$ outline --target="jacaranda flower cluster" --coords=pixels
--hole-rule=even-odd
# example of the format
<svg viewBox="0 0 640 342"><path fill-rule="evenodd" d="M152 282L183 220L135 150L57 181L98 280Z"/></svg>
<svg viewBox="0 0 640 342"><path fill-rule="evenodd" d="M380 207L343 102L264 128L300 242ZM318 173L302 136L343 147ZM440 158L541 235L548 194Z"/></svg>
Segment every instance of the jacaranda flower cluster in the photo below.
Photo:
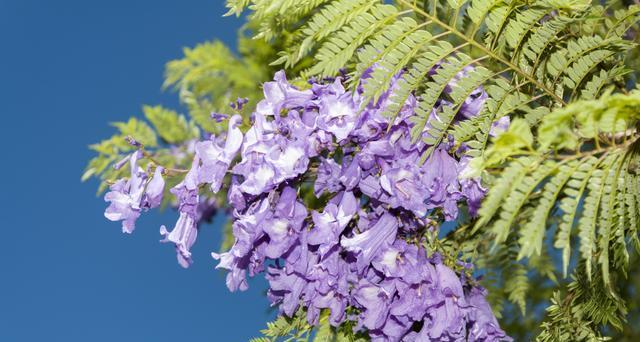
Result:
<svg viewBox="0 0 640 342"><path fill-rule="evenodd" d="M353 93L345 90L342 78L310 83L310 89L298 89L287 81L283 72L278 72L273 81L264 84L264 99L258 103L251 119L250 128L243 133L241 117L216 114L215 120L228 120L227 136L210 138L194 144L192 165L179 184L172 188L180 215L172 231L161 226L162 241L175 244L180 265L187 267L192 263L190 249L196 240L199 221L207 207L200 196L226 190L235 241L230 251L212 256L219 261L217 268L227 270L227 286L232 291L248 289L247 278L262 272L269 282L268 298L284 315L291 316L303 308L310 324L317 324L322 310L328 310L330 323L335 326L351 320L356 330L366 331L374 341L510 341L500 328L485 298L486 292L471 279L447 266L440 254L425 247L425 232L438 229L439 222L456 220L460 205L466 206L471 216L475 214L486 191L478 179L460 177L469 163L462 147L456 145L452 138L436 147L412 141L410 134L413 125L409 119L415 112L416 98L410 95L393 121L382 114L392 99L395 84L375 102L365 103L361 87ZM104 199L112 203L106 211L107 219L123 221L123 230L130 233L140 212L159 205L164 185L162 166L144 170L136 166L142 152L136 152L127 159L131 166L131 178L115 183ZM459 110L459 121L477 115L487 97L483 89L478 87ZM448 102L441 98L433 110L430 120L439 120L438 114ZM510 122L503 120L494 124L494 130L505 129ZM431 153L423 164L420 159L429 148ZM242 107L246 102L240 101L233 108Z"/></svg>

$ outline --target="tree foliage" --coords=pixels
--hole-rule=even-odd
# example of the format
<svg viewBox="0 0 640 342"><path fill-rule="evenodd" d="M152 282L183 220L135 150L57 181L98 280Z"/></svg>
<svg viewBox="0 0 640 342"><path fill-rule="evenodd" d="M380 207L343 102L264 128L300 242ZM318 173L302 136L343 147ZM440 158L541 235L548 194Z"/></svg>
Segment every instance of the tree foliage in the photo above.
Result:
<svg viewBox="0 0 640 342"><path fill-rule="evenodd" d="M635 53L634 31L629 31L636 23L640 7L611 2L602 5L584 1L418 1L400 0L393 2L355 0L311 1L229 1L228 6L237 13L247 6L263 23L257 36L268 39L281 35L289 36L292 41L273 64L295 67L303 57L311 56L314 62L300 73L304 76L332 76L345 69L356 86L365 74L371 72L371 80L365 84L365 97L375 102L398 74L400 80L389 116L394 117L409 94L418 94L419 108L414 119L416 140L426 125L437 98L441 97L452 78L464 74L450 94L453 110L445 106L439 114L440 122L430 128L424 142L434 145L452 135L457 144L467 146L477 172L482 173L491 190L482 205L479 219L468 223L469 231L451 234L453 250L460 251L463 244L480 236L492 237L492 246L476 239L474 247L483 246L474 256L478 266L496 270L495 277L489 277L511 301L524 311L531 270L556 280L554 262L549 261L559 249L563 279L571 271L572 257L580 260L582 267L573 269L579 280L598 283L595 288L623 303L616 293L615 279L626 276L630 250L638 246L638 202L636 125L640 108L636 107L638 92L626 94L624 76L634 72L624 58ZM609 324L619 329L625 313L616 306L593 302L594 312L611 315L612 319L591 319L591 330L573 335L586 339L601 336L597 326ZM480 116L458 123L454 120L465 100L478 85L483 87L490 96ZM504 115L512 118L510 130L490 140L491 123ZM551 318L558 313L559 298L554 294L555 304L549 310ZM583 282L575 281L567 287L575 293ZM549 325L545 325L542 341L549 339ZM503 272L508 272L508 281L501 280ZM574 311L577 304L568 304Z"/></svg>
<svg viewBox="0 0 640 342"><path fill-rule="evenodd" d="M491 123L503 116L526 116L533 122L549 110L583 97L592 98L598 96L606 85L613 83L627 71L623 63L624 53L634 45L622 37L638 13L636 6L615 11L583 1L536 1L532 2L479 0L473 1L418 1L399 0L392 4L380 1L349 0L327 1L275 1L228 2L234 11L250 3L252 15L264 22L258 36L267 38L286 31L292 42L274 63L288 67L296 66L303 57L311 56L315 62L301 72L303 76L331 76L346 68L351 74L353 87L375 65L371 78L365 85L365 96L374 102L385 92L398 72L403 71L391 108L386 115L395 116L409 93L419 94L419 104L414 127L415 139L423 131L436 101L454 77L464 75L448 97L454 109L442 109L440 124L432 126L424 142L434 146L450 134L454 135L458 144L466 143L471 149L470 155L482 155L487 145ZM453 121L468 96L480 85L491 95L484 111L474 122L457 125Z"/></svg>
<svg viewBox="0 0 640 342"><path fill-rule="evenodd" d="M453 150L465 149L474 175L480 175L489 190L477 218L465 216L450 233L432 239L436 249L455 258L473 262L490 294L493 307L507 322L512 336L543 341L601 341L631 331L626 324L628 313L638 311L633 289L638 289L638 269L632 262L640 250L638 228L640 217L640 143L638 139L640 112L640 90L632 90L638 73L637 24L640 6L613 1L604 3L581 0L425 0L227 0L228 14L247 14L249 22L240 34L237 55L220 42L204 43L184 51L184 58L167 63L165 87L176 90L188 113L184 115L159 106L142 108L148 122L133 118L125 123L115 123L118 134L91 147L98 155L91 160L82 178L99 177L101 192L111 180L123 177L122 171L110 167L133 149L124 139L130 136L145 146L155 160L176 169L186 169L191 160L172 151L165 144L188 141L206 133L219 133L223 128L209 117L212 112L228 112L228 104L238 96L259 99L262 83L281 67L301 84L306 79L348 75L352 91L362 84L365 103L377 102L397 79L385 116L395 118L411 94L419 101L413 120L413 139L434 146L453 137ZM309 326L302 311L291 318L278 317L253 341L358 341L364 337L354 335L350 327L331 327L324 312L318 326ZM466 101L479 86L489 95L480 114L466 121L457 120ZM512 120L508 130L492 138L492 123L505 116ZM535 310L548 305L543 323ZM452 106L435 106L439 98L445 98ZM421 161L425 161L435 149L427 149ZM440 120L428 122L434 111ZM251 110L240 110L247 117Z"/></svg>

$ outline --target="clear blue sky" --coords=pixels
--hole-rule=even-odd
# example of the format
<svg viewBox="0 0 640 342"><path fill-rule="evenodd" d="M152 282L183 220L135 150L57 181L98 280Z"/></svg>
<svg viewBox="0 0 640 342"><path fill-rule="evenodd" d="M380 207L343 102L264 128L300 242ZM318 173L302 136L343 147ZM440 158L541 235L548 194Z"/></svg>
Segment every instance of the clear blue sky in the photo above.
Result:
<svg viewBox="0 0 640 342"><path fill-rule="evenodd" d="M160 91L164 62L180 56L182 48L216 37L233 45L239 20L220 17L224 10L222 0L122 0L100 1L72 0L0 0L0 124L1 162L0 217L2 229L0 288L0 341L155 341L244 341L257 334L269 315L267 301L262 295L264 283L254 281L249 292L230 294L225 288L223 275L213 269L215 263L208 254L219 246L219 225L206 226L194 247L195 263L188 271L178 267L172 246L158 243L160 224L173 224L176 215L170 212L142 217L133 236L122 235L118 224L103 219L104 201L95 195L96 182L80 183L79 179L85 163L92 155L87 149L87 145L110 135L113 131L106 123L138 115L142 104L164 104L174 108L178 106L175 94L164 94Z"/></svg>

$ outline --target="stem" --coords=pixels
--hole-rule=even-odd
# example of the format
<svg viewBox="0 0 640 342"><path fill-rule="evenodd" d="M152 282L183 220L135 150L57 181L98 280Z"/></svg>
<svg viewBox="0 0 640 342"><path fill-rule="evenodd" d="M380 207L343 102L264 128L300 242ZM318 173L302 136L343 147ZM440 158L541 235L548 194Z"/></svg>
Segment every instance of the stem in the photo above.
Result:
<svg viewBox="0 0 640 342"><path fill-rule="evenodd" d="M153 157L149 152L144 149L144 146L141 146L140 149L144 157L154 164L155 168L159 166L164 168L164 174L169 175L176 175L186 173L190 172L188 171L190 170L183 169L179 169L166 167L153 158Z"/></svg>
<svg viewBox="0 0 640 342"><path fill-rule="evenodd" d="M577 158L580 158L588 156L595 155L602 153L608 153L614 150L619 149L624 149L628 147L638 140L629 140L619 145L611 145L601 149L597 143L597 137L596 139L596 145L597 145L596 149L587 152L567 155L561 155L557 156L558 159L569 160Z"/></svg>

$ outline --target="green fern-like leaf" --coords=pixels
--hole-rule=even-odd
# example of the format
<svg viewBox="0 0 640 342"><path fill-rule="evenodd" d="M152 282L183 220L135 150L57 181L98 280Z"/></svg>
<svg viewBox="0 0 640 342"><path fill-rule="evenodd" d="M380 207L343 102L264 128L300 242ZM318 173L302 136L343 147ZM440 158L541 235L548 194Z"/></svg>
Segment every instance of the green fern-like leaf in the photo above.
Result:
<svg viewBox="0 0 640 342"><path fill-rule="evenodd" d="M308 71L308 74L317 74L325 76L333 76L352 59L357 49L361 46L378 30L393 23L398 16L398 11L394 6L381 4L372 7L370 11L359 15L351 20L348 25L341 29L337 34L333 36L319 49L315 55L316 62L312 68Z"/></svg>
<svg viewBox="0 0 640 342"><path fill-rule="evenodd" d="M547 224L547 219L562 189L571 176L576 170L580 164L579 161L573 160L564 165L561 165L558 169L558 173L549 180L544 186L537 204L530 219L520 231L520 241L521 249L518 258L529 257L535 254L540 256Z"/></svg>
<svg viewBox="0 0 640 342"><path fill-rule="evenodd" d="M608 322L619 323L620 307L612 281L628 266L628 245L640 246L637 229L640 204L638 177L634 174L636 127L639 119L638 92L612 94L623 89L624 77L629 71L625 66L624 55L635 46L624 37L640 13L639 6L616 7L578 0L499 1L495 0L395 1L333 0L234 0L229 8L236 10L249 6L260 22L257 37L271 39L279 34L287 38L288 45L275 61L302 76L336 76L339 71L348 74L351 89L361 91L365 106L388 94L382 114L393 121L410 98L417 101L415 113L411 118L413 139L428 144L422 161L450 134L474 161L486 167L483 180L491 186L476 220L471 222L472 229L463 235L475 239L493 240L494 252L504 249L504 262L497 267L517 275L509 286L501 280L504 295L524 310L529 267L538 268L547 277L554 278L554 271L538 262L549 258L544 247L545 238L554 223L558 224L554 246L562 250L563 274L568 275L573 250L579 250L581 267L576 270L579 286L568 289L581 300L577 309L569 307L558 293L544 340L570 339L603 340L597 325ZM505 116L511 117L512 127L527 127L520 142L497 158L495 152L515 139L515 129L495 138L492 124ZM471 93L484 89L489 97L478 115L468 120L458 120L460 110ZM608 291L604 302L589 301L584 283L593 277L598 279L596 291ZM338 339L349 334L337 329Z"/></svg>
<svg viewBox="0 0 640 342"><path fill-rule="evenodd" d="M519 183L526 173L528 166L532 164L534 160L522 158L510 164L503 172L501 176L502 182L498 182L490 189L488 194L484 201L479 213L480 218L476 223L474 230L476 230L485 225L494 215L498 210L503 201L509 194L512 188L513 184Z"/></svg>
<svg viewBox="0 0 640 342"><path fill-rule="evenodd" d="M558 228L554 247L562 249L563 273L566 277L571 256L573 227L577 226L580 256L584 263L587 279L593 272L593 262L597 262L601 272L600 278L606 287L611 288L611 267L624 274L628 264L628 243L636 245L638 212L637 189L630 184L637 184L635 176L638 144L635 140L635 132L625 129L636 124L640 118L640 103L637 99L638 92L634 91L627 95L618 94L605 96L599 100L581 101L555 111L544 117L538 131L538 150L532 154L538 156L543 162L539 166L531 156L531 147L521 150L513 139L524 135L519 132L510 140L520 122L514 121L511 128L496 140L486 154L490 165L515 155L524 154L510 162L510 166L496 179L480 211L480 218L476 223L476 231L483 226L491 230L497 244L505 242L513 230L518 231L520 248L517 258L540 256L549 218L554 216L553 209L557 207ZM560 156L548 154L549 148L559 151L570 149L577 152ZM491 161L494 155L502 150L507 151L501 158ZM598 146L600 138L606 143L606 147ZM585 144L590 138L595 146Z"/></svg>
<svg viewBox="0 0 640 342"><path fill-rule="evenodd" d="M561 220L558 226L558 231L556 239L554 243L554 247L562 249L563 274L566 278L569 264L569 260L571 255L571 234L575 221L580 201L584 194L589 181L598 164L598 159L594 157L588 157L581 161L579 166L575 169L563 190L564 197L560 200L559 207L562 212Z"/></svg>
<svg viewBox="0 0 640 342"><path fill-rule="evenodd" d="M526 297L529 281L527 274L527 270L525 266L519 263L515 263L505 270L510 275L507 281L505 290L510 301L518 305L522 313L524 314L526 310Z"/></svg>
<svg viewBox="0 0 640 342"><path fill-rule="evenodd" d="M199 137L199 130L193 123L189 123L184 116L178 114L174 111L166 109L160 106L144 106L143 111L145 116L153 125L158 135L164 140L169 143L178 144L191 139L195 139Z"/></svg>
<svg viewBox="0 0 640 342"><path fill-rule="evenodd" d="M509 195L502 204L500 211L496 220L491 226L492 231L496 236L496 244L505 241L510 231L511 226L515 220L521 209L531 194L541 182L551 174L557 170L558 165L552 161L546 161L535 166L534 171L530 174L523 177L521 182L515 183Z"/></svg>
<svg viewBox="0 0 640 342"><path fill-rule="evenodd" d="M569 100L587 93L595 97L609 84L622 74L620 52L632 47L621 38L622 33L574 29L597 12L579 1L564 1L504 2L491 0L455 1L424 7L410 0L397 0L395 5L380 1L348 0L325 1L315 0L292 1L281 0L273 2L252 1L254 14L270 27L261 31L259 36L269 35L275 23L284 31L291 24L293 48L283 54L277 62L293 68L306 54L312 54L315 61L303 75L334 76L342 67L350 71L352 86L358 85L365 74L364 91L365 104L376 100L397 80L394 90L384 114L394 119L411 93L417 95L418 103L412 131L414 140L423 139L427 144L436 145L450 132L469 147L471 156L481 156L488 145L491 122L506 115L525 113L534 124L546 113L544 109L565 104L565 90L570 91ZM483 112L472 124L455 123L454 119L468 95L482 85L490 95ZM613 28L635 15L631 11L612 15L618 24L610 23ZM435 108L436 101L445 94L453 109ZM611 66L612 73L601 73L605 65ZM438 111L438 120L430 120L433 110ZM423 161L432 153L432 148L426 151ZM293 22L302 22L298 29Z"/></svg>
<svg viewBox="0 0 640 342"><path fill-rule="evenodd" d="M331 2L321 9L317 14L310 18L298 32L300 38L300 42L289 49L289 51L281 53L281 57L273 64L284 64L286 68L292 66L297 63L306 55L311 52L318 42L328 37L355 18L362 14L367 12L377 2L369 0L341 0Z"/></svg>

